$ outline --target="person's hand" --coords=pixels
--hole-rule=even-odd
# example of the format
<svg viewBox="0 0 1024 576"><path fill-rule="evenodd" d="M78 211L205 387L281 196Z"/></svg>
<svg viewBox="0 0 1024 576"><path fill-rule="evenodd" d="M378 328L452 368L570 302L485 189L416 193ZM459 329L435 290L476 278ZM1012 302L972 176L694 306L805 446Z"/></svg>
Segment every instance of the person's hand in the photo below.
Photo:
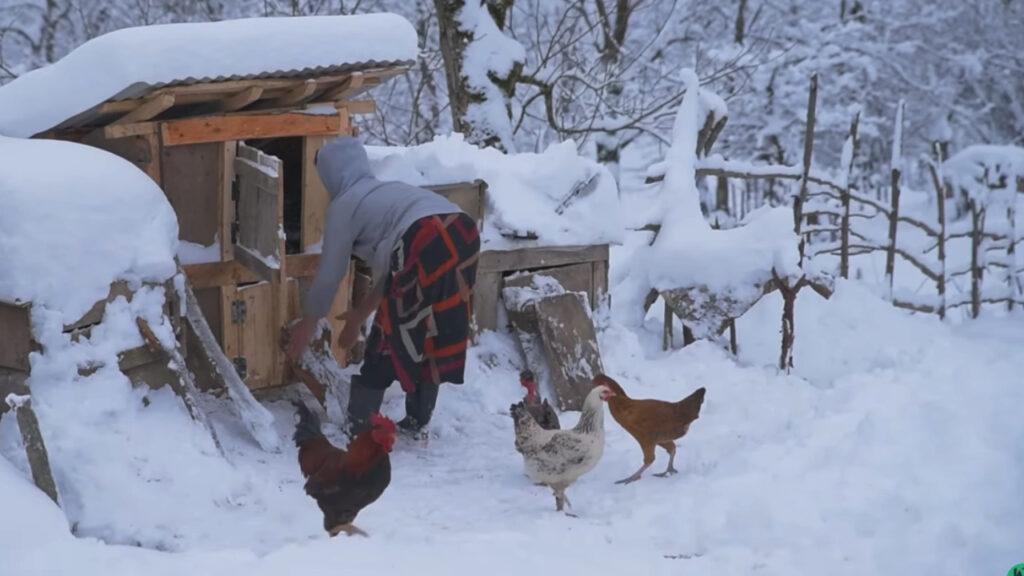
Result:
<svg viewBox="0 0 1024 576"><path fill-rule="evenodd" d="M358 340L362 323L356 310L349 310L335 317L339 320L345 323L339 334L337 344L342 350L348 350L352 348Z"/></svg>
<svg viewBox="0 0 1024 576"><path fill-rule="evenodd" d="M315 331L318 323L318 319L309 317L304 317L292 327L287 341L286 352L287 357L293 362L297 363L299 362Z"/></svg>

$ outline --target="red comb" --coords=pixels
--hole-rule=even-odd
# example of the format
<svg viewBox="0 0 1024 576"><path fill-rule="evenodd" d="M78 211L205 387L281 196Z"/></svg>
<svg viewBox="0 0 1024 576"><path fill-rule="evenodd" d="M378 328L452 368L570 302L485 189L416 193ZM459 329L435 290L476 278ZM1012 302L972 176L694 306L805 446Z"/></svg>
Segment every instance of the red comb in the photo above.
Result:
<svg viewBox="0 0 1024 576"><path fill-rule="evenodd" d="M373 427L377 427L379 426L388 428L392 430L396 429L393 421L385 416L384 416L379 413L373 413L370 417L370 422Z"/></svg>

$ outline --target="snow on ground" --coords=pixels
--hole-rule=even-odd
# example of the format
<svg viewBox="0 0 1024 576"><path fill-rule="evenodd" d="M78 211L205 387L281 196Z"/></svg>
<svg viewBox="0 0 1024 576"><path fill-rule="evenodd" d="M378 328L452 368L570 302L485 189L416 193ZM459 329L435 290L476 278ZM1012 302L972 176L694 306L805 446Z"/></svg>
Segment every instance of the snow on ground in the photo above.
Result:
<svg viewBox="0 0 1024 576"><path fill-rule="evenodd" d="M290 76L305 71L328 71L346 65L407 62L415 60L418 52L416 31L408 21L397 14L378 14L240 19L216 22L168 24L126 28L102 35L83 44L54 64L28 72L0 88L0 135L29 137L49 129L109 99L134 96L141 88L172 83L267 76Z"/></svg>
<svg viewBox="0 0 1024 576"><path fill-rule="evenodd" d="M166 524L152 525L163 510L125 507L132 499L103 501L108 516L118 521L100 534L78 527L84 538L69 537L62 515L27 483L25 473L0 460L0 480L9 511L0 518L0 539L16 551L6 557L12 574L76 573L219 574L278 574L283 570L314 574L371 571L431 574L477 571L506 575L531 570L558 573L744 574L870 573L986 574L1008 569L1023 554L1024 423L1016 416L1024 395L1015 378L1024 370L1024 326L1019 317L991 318L953 329L931 318L908 317L851 283L840 283L831 302L803 293L797 307L796 373L788 376L775 371L780 303L766 298L739 323L740 360L707 342L666 353L658 351L660 320L652 315L644 329L632 330L613 323L599 336L607 370L637 397L681 398L700 385L709 389L702 417L680 443L679 476L616 487L612 482L633 472L641 456L634 442L609 418L606 455L596 470L570 489L578 519L555 514L550 492L527 481L513 447L508 405L520 396L512 340L488 333L470 355L468 384L443 390L428 446L403 440L394 452L394 481L382 499L363 512L358 522L372 537L328 539L320 528L320 512L303 493L292 447L279 454L261 453L214 399L215 419L233 465L214 465L199 454L169 463L158 452L137 473L108 478L126 493L160 477L152 469L161 466L166 474L195 476L194 493L169 492L163 506L179 511ZM150 405L160 416L145 425L178 433L164 442L181 441L182 411L170 405ZM128 543L142 533L151 535L148 545L179 551L175 554L101 543L91 535ZM289 404L272 404L281 436L290 433ZM403 398L392 389L384 411L400 417ZM117 455L97 451L95 466ZM666 465L661 452L652 472Z"/></svg>

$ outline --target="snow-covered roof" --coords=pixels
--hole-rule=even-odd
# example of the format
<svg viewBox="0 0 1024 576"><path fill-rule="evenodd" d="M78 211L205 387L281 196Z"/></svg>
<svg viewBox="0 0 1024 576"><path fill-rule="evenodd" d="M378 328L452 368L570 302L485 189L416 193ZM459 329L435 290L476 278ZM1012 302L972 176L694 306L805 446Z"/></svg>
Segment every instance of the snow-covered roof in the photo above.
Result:
<svg viewBox="0 0 1024 576"><path fill-rule="evenodd" d="M487 203L484 228L482 232L484 249L505 249L535 246L557 246L620 243L625 232L615 179L605 167L579 155L574 142L568 141L552 145L541 153L505 154L493 148L479 148L466 142L458 133L414 147L367 147L373 169L377 177L386 180L397 180L416 185L434 185L481 180L487 183ZM533 240L513 239L527 235L537 235Z"/></svg>
<svg viewBox="0 0 1024 576"><path fill-rule="evenodd" d="M396 14L383 13L348 16L325 16L239 19L218 22L169 24L122 29L100 36L83 44L56 63L25 74L0 89L0 134L27 138L54 127L106 101L140 97L160 87L206 82L262 78L283 78L340 73L352 70L393 66L414 62L417 55L417 33L409 22Z"/></svg>
<svg viewBox="0 0 1024 576"><path fill-rule="evenodd" d="M174 260L178 231L176 215L156 183L129 162L110 153L84 145L60 141L12 139L0 136L0 300L32 302L62 314L68 324L84 315L94 303L106 297L113 281L121 279L132 281L163 281L176 272Z"/></svg>

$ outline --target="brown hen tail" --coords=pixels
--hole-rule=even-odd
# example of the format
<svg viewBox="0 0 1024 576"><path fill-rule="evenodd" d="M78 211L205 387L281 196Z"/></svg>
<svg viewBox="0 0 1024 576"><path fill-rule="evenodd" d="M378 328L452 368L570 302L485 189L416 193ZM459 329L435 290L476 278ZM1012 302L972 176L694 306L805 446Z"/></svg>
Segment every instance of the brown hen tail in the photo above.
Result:
<svg viewBox="0 0 1024 576"><path fill-rule="evenodd" d="M319 417L308 408L305 404L300 401L293 401L293 405L296 407L299 418L293 437L296 446L300 446L307 441L323 436Z"/></svg>
<svg viewBox="0 0 1024 576"><path fill-rule="evenodd" d="M702 387L691 394L682 400L676 403L677 408L681 414L694 420L698 418L705 397L706 389Z"/></svg>

